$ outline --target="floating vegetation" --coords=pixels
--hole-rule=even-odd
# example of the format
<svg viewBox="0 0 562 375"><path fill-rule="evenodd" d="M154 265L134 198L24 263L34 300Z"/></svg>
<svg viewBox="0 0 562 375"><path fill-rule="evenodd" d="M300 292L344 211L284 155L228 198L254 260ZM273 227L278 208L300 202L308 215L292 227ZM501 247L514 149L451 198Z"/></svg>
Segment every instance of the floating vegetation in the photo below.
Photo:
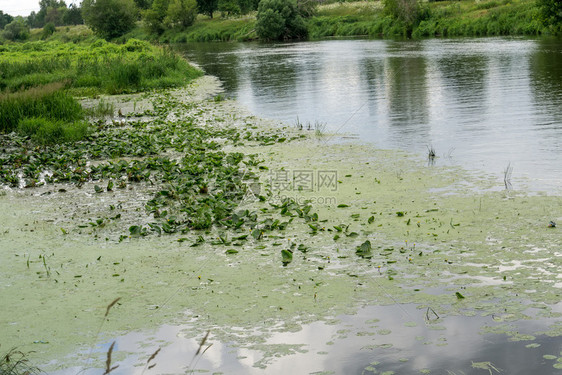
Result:
<svg viewBox="0 0 562 375"><path fill-rule="evenodd" d="M558 317L553 307L561 299L556 285L560 267L553 256L559 248L560 231L545 228L545 224L558 213L546 212L544 207L559 207L560 197L516 195L505 201L505 193L483 192L487 184L476 181L470 190L453 184L467 179L461 172L426 168L394 152L375 150L358 145L327 145L308 141L294 129L261 130L252 118L235 113L213 112L215 106L229 109L229 100L193 103L176 92L153 93L151 110L128 113L117 121L92 121L92 132L76 143L38 147L27 137L11 133L1 136L5 152L0 155L0 181L6 192L0 201L6 224L2 240L9 244L0 274L21 274L0 285L8 303L22 303L22 311L36 311L35 292L22 287L30 283L48 301L38 313L44 323L39 340L52 343L61 334L71 350L84 342L84 327L95 327L81 311L85 305L106 306L103 293L116 293L132 301L104 322L107 332L141 328L193 318L196 336L212 327L214 340L236 343L263 340L263 336L242 339L230 330L233 325L255 333L256 321L268 323L265 332L278 322L291 322L295 326L338 315L365 301L398 308L405 304L415 304L418 310L395 326L414 331L425 329L447 333L446 320L452 316L487 319L493 326L481 326L481 332L500 334L514 340L538 340L539 335L560 335L559 326L542 327L542 332L518 333L516 327L500 326L500 322L519 322L532 316L549 322ZM335 160L322 160L311 168L338 171L337 190L306 190L276 191L269 177L276 172L311 169L310 161L329 153ZM7 343L38 340L30 314L15 318L10 311L1 311L3 319L19 322L6 328ZM388 342L372 344L373 351L392 347L392 334L382 324L361 337L387 335ZM430 192L429 187L454 186L454 194ZM53 316L66 318L68 329L49 320ZM52 346L44 345L44 358L54 358ZM59 295L72 289L72 297L62 304ZM38 242L40 249L29 249L29 240ZM109 370L118 356L114 351ZM47 253L41 247L54 248Z"/></svg>

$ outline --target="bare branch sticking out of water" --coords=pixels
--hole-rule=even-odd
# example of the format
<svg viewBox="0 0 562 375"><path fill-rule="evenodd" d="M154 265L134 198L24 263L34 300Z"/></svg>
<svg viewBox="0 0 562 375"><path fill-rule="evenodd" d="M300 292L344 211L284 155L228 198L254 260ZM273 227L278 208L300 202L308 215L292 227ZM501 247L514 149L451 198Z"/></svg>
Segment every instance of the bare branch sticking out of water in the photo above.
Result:
<svg viewBox="0 0 562 375"><path fill-rule="evenodd" d="M437 320L440 318L438 314L430 307L428 307L426 312L426 316L425 317L427 322L429 322L433 320Z"/></svg>
<svg viewBox="0 0 562 375"><path fill-rule="evenodd" d="M201 357L212 345L212 344L207 347L202 351L202 349L204 346L207 340L210 333L209 329L207 332L200 343L198 349L194 355L187 369L191 369L194 362L195 360L195 364L193 366L194 368L198 361L198 358L196 361L196 359L201 352ZM193 372L193 370L190 371Z"/></svg>
<svg viewBox="0 0 562 375"><path fill-rule="evenodd" d="M148 359L144 369L143 370L141 374L142 375L147 369L149 370L155 367L156 365L156 363L150 364L151 361L155 359L155 358L158 354L160 352L161 348L158 348Z"/></svg>
<svg viewBox="0 0 562 375"><path fill-rule="evenodd" d="M114 300L107 306L106 311L104 317L105 319L108 315L110 310L121 298L122 297L119 297Z"/></svg>
<svg viewBox="0 0 562 375"><path fill-rule="evenodd" d="M107 375L111 373L114 370L119 367L118 365L111 367L112 357L112 353L114 348L115 342L115 340L111 345L107 353L106 366L106 367L105 371L103 375Z"/></svg>
<svg viewBox="0 0 562 375"><path fill-rule="evenodd" d="M210 330L208 330L206 334L202 340L196 353L195 354L196 357L201 351L201 349L204 345L210 333Z"/></svg>
<svg viewBox="0 0 562 375"><path fill-rule="evenodd" d="M427 145L428 154L427 155L428 165L432 166L433 165L435 164L436 153L435 148L431 145Z"/></svg>
<svg viewBox="0 0 562 375"><path fill-rule="evenodd" d="M513 168L509 162L505 170L504 171L504 181L505 189L507 190L511 190L512 188L511 178L512 174Z"/></svg>

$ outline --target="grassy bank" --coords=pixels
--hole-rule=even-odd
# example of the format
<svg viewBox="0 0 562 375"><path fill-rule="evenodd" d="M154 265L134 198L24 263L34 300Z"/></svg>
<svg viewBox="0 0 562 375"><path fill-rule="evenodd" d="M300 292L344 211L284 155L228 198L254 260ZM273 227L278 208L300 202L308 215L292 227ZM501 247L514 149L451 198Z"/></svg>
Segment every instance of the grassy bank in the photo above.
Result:
<svg viewBox="0 0 562 375"><path fill-rule="evenodd" d="M425 18L413 28L412 37L449 36L488 36L511 35L539 35L549 31L538 21L539 11L534 1L524 0L492 0L490 1L447 1L427 3L423 4ZM404 36L405 25L384 14L381 3L343 3L320 7L318 14L310 20L309 25L310 37L319 38L338 36L368 36L372 37L389 36ZM355 4L364 4L359 7Z"/></svg>
<svg viewBox="0 0 562 375"><path fill-rule="evenodd" d="M540 21L540 9L534 0L464 0L454 1L422 2L422 19L413 26L411 37L417 38L428 37L533 35L558 34L560 27L546 27ZM310 40L334 37L401 37L405 35L407 27L401 22L386 14L381 1L357 1L353 2L341 2L319 5L314 16L306 20ZM213 19L200 14L194 24L183 31L169 30L158 36L147 33L140 21L136 28L127 34L117 39L118 43L126 43L130 38L168 43L226 41L249 41L258 39L255 30L256 12L244 16L223 18L217 13ZM85 25L70 27L60 27L47 39L51 41L80 43L96 41L92 33ZM31 32L31 40L40 40L42 36L42 29L36 29Z"/></svg>
<svg viewBox="0 0 562 375"><path fill-rule="evenodd" d="M546 27L539 21L539 9L534 0L490 0L486 1L465 0L455 1L423 2L423 19L413 27L412 38L438 36L488 36L511 35L537 35L555 33L554 29ZM384 12L382 1L359 1L357 2L340 2L319 6L315 15L307 20L309 38L316 39L335 37L366 36L371 37L400 37L405 35L406 26ZM212 19L200 16L193 26L182 32L175 32L170 29L157 39L162 43L223 41L246 41L258 39L255 32L255 13L239 18L222 19L218 16ZM136 37L149 37L138 30L130 34Z"/></svg>
<svg viewBox="0 0 562 375"><path fill-rule="evenodd" d="M4 45L0 46L0 133L7 133L16 130L21 135L29 137L36 143L45 145L81 139L88 134L88 126L84 121L85 114L80 105L73 96L126 93L181 86L203 74L177 54L151 45L147 42L132 39L121 45L114 44L99 40L74 44L57 41L42 41ZM91 37L82 32L76 35Z"/></svg>
<svg viewBox="0 0 562 375"><path fill-rule="evenodd" d="M234 19L206 18L202 18L187 30L184 32L177 33L169 30L160 37L159 41L167 43L198 42L221 41L238 41L253 40L257 38L255 31L255 16Z"/></svg>
<svg viewBox="0 0 562 375"><path fill-rule="evenodd" d="M33 42L0 46L0 70L2 74L0 81L0 90L11 91L67 80L74 92L107 93L111 94L142 91L149 89L175 87L183 85L202 74L181 57L166 50L152 46L146 42L131 40L121 46L100 40L90 43Z"/></svg>

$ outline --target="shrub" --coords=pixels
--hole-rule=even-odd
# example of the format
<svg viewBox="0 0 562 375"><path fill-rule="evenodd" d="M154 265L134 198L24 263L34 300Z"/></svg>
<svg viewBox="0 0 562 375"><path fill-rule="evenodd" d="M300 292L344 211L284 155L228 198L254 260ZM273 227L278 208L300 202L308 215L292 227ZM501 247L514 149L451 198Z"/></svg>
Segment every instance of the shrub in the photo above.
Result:
<svg viewBox="0 0 562 375"><path fill-rule="evenodd" d="M137 9L133 0L83 0L82 5L84 19L86 23L96 34L105 39L109 39L121 36L134 28L137 17Z"/></svg>
<svg viewBox="0 0 562 375"><path fill-rule="evenodd" d="M46 39L53 34L56 30L55 24L51 22L50 22L46 24L45 25L43 28L42 37L40 38L45 39Z"/></svg>
<svg viewBox="0 0 562 375"><path fill-rule="evenodd" d="M404 24L406 35L410 36L415 25L416 25L421 21L429 17L428 8L423 8L418 0L383 0L385 11L395 19Z"/></svg>
<svg viewBox="0 0 562 375"><path fill-rule="evenodd" d="M297 11L296 3L291 0L263 0L259 3L256 26L256 33L261 39L270 40L279 40L306 37L307 33L307 29L303 19Z"/></svg>
<svg viewBox="0 0 562 375"><path fill-rule="evenodd" d="M231 15L238 15L241 13L241 9L239 5L236 0L219 0L218 5L218 9L221 13L222 18L223 17Z"/></svg>
<svg viewBox="0 0 562 375"><path fill-rule="evenodd" d="M184 29L192 25L196 17L197 13L197 4L196 0L171 0L167 10L166 16L164 20L164 24L169 28Z"/></svg>
<svg viewBox="0 0 562 375"><path fill-rule="evenodd" d="M161 34L165 29L163 22L168 10L170 0L154 0L150 9L146 10L143 14L143 22L146 29L149 33L156 34Z"/></svg>
<svg viewBox="0 0 562 375"><path fill-rule="evenodd" d="M28 39L30 34L29 27L25 21L22 17L16 17L13 21L6 25L2 34L4 38L14 41L23 41Z"/></svg>
<svg viewBox="0 0 562 375"><path fill-rule="evenodd" d="M538 4L541 10L541 18L544 24L548 26L554 26L562 24L562 0L538 0Z"/></svg>
<svg viewBox="0 0 562 375"><path fill-rule="evenodd" d="M197 0L198 10L199 13L208 15L211 18L213 18L213 12L217 10L218 8L218 0Z"/></svg>

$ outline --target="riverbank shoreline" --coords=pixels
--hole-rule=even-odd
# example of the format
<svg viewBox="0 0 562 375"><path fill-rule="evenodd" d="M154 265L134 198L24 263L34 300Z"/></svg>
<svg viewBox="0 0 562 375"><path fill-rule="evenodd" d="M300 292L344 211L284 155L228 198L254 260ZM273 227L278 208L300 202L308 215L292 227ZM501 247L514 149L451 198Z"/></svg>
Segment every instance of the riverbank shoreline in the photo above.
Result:
<svg viewBox="0 0 562 375"><path fill-rule="evenodd" d="M385 14L381 1L362 1L333 3L318 6L314 15L306 20L309 40L323 40L331 38L351 38L356 37L380 39L407 39L501 36L559 36L559 27L543 25L540 21L540 10L536 2L528 0L504 1L489 0L483 1L464 0L462 1L443 1L422 3L427 15L409 30L400 22ZM252 12L247 15L222 17L218 13L212 18L200 14L194 24L183 31L167 30L160 35L151 35L140 25L125 35L116 39L116 42L124 42L132 38L170 44L192 42L241 42L258 40L255 30L256 12ZM83 25L68 27L58 27L55 33L45 39L74 43L93 38L93 32ZM33 29L29 40L35 41L43 38L42 29Z"/></svg>
<svg viewBox="0 0 562 375"><path fill-rule="evenodd" d="M217 226L202 231L120 236L139 218L148 223L144 205L159 188L149 184L130 184L127 189L96 193L94 181L79 188L62 185L7 191L0 198L3 227L1 238L3 261L0 266L0 285L4 303L0 319L6 327L2 348L16 346L23 351L35 351L33 361L45 363L47 371L59 371L72 366L102 368L110 341L132 332L149 332L163 325L188 324L181 334L199 343L210 329L209 342L259 350L264 357L248 362L247 367L265 372L277 357L290 357L306 349L306 343L296 346L266 345L267 339L279 332L298 332L305 325L320 321L330 322L340 314L354 314L361 305L392 306L415 304L418 318L429 317L426 325L436 327L450 316L470 320L472 316L490 317L489 326L479 328L531 344L544 336L562 336L560 293L560 231L547 225L551 220L562 223L561 196L529 196L523 191L488 191L504 182L498 179L478 178L458 168L435 167L405 152L379 149L353 142L333 142L332 135L308 133L253 116L234 102L222 99L218 80L208 76L198 79L186 90L176 91L185 107L166 107L166 121L173 123L189 120L201 128L233 128L253 134L242 144L222 145L223 151L252 155L261 161L237 210L260 215L254 226L244 232ZM121 204L120 218L104 226L88 224L110 215ZM521 324L532 318L543 323L539 328L514 329L504 323ZM393 327L374 325L378 336L392 337ZM141 346L138 366L157 348ZM118 363L131 354L117 349L113 360ZM276 211L288 198L296 202L296 207ZM127 124L126 99L123 109L121 122ZM454 346L453 331L442 333ZM170 348L169 343L161 342L163 352ZM108 305L117 298L121 299L109 309Z"/></svg>
<svg viewBox="0 0 562 375"><path fill-rule="evenodd" d="M401 38L456 37L501 36L531 36L556 34L555 30L542 25L538 20L540 11L536 3L525 0L519 0L514 2L480 1L445 1L424 3L423 8L427 14L425 18L414 24L411 30L399 21L386 14L380 1L371 2L367 1L335 3L326 5L320 5L314 15L306 20L309 40L319 40L336 37ZM215 19L201 18L192 26L181 32L170 30L157 37L159 42L172 43L224 41L247 41L258 40L254 30L255 14L239 18ZM141 38L143 33L139 30L131 33L134 38Z"/></svg>

